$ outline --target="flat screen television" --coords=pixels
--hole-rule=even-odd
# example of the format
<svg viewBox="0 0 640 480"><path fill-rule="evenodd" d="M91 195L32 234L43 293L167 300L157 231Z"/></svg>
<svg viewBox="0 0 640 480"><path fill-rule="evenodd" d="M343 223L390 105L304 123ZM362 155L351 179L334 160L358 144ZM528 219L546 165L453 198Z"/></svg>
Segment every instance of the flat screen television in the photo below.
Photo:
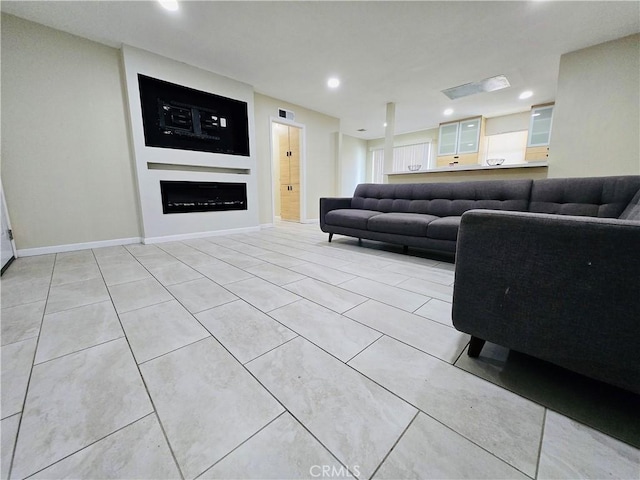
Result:
<svg viewBox="0 0 640 480"><path fill-rule="evenodd" d="M234 155L249 156L249 144L247 103L245 102L182 86L139 74L138 79L142 112L145 142L146 146L229 154Z"/></svg>

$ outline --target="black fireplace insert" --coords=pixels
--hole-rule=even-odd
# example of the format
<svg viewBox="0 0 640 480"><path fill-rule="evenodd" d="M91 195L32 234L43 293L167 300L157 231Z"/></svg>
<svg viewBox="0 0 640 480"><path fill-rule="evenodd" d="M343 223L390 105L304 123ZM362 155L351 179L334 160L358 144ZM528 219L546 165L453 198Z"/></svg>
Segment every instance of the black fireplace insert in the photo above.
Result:
<svg viewBox="0 0 640 480"><path fill-rule="evenodd" d="M247 192L246 183L214 182L170 181L160 181L163 210L163 214L235 210L247 210Z"/></svg>

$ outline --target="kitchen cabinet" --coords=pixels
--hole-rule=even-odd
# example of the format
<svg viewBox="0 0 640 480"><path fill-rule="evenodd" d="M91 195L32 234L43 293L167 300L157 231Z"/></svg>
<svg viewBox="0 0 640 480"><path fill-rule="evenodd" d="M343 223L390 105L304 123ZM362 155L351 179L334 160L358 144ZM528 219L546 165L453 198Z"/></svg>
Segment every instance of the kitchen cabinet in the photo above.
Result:
<svg viewBox="0 0 640 480"><path fill-rule="evenodd" d="M525 161L533 161L548 160L550 138L552 129L554 103L550 104L536 105L532 107L528 134L527 147L525 157Z"/></svg>
<svg viewBox="0 0 640 480"><path fill-rule="evenodd" d="M462 165L479 164L479 154L484 138L485 119L482 117L474 117L440 124L439 132L438 151L438 155L436 161L436 167L447 166L452 163Z"/></svg>

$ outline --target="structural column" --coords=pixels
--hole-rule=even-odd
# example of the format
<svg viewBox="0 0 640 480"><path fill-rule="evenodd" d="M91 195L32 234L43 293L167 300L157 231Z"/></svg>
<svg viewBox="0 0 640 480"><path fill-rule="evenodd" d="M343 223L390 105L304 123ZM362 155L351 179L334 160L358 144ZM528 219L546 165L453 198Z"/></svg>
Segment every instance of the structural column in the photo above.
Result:
<svg viewBox="0 0 640 480"><path fill-rule="evenodd" d="M393 169L393 150L394 142L395 120L395 103L391 102L386 104L386 123L385 132L384 155L384 167L383 172L391 172ZM384 182L388 184L388 179L385 175Z"/></svg>

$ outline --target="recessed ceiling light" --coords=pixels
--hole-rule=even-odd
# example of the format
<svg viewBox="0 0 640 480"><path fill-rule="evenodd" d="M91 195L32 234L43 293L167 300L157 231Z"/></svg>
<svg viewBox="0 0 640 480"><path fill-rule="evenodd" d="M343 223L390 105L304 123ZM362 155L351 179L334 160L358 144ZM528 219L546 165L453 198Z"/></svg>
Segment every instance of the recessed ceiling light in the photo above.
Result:
<svg viewBox="0 0 640 480"><path fill-rule="evenodd" d="M384 122L383 126L386 127L387 127L388 123L387 125L387 122Z"/></svg>
<svg viewBox="0 0 640 480"><path fill-rule="evenodd" d="M179 9L179 5L177 0L158 0L161 6L167 10L172 11L176 11Z"/></svg>
<svg viewBox="0 0 640 480"><path fill-rule="evenodd" d="M449 115L450 115L455 111L451 108L446 108L448 109L444 110L443 114L448 116Z"/></svg>
<svg viewBox="0 0 640 480"><path fill-rule="evenodd" d="M519 95L519 99L525 99L530 98L533 94L533 92L531 91L524 91Z"/></svg>
<svg viewBox="0 0 640 480"><path fill-rule="evenodd" d="M328 79L327 84L329 88L336 88L340 85L340 81L338 78L334 77Z"/></svg>

